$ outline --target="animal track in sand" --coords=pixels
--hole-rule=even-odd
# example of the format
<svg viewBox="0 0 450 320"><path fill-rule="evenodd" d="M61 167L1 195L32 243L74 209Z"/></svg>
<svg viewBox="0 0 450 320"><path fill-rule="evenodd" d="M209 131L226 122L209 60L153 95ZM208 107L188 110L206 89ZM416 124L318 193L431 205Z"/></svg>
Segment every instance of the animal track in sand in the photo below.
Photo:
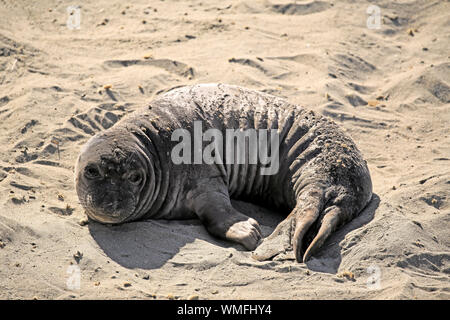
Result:
<svg viewBox="0 0 450 320"><path fill-rule="evenodd" d="M269 6L270 10L279 13L289 15L307 15L316 13L324 11L328 9L334 5L332 4L321 1L312 1L312 2L301 4L295 3L297 2L285 4L276 4Z"/></svg>
<svg viewBox="0 0 450 320"><path fill-rule="evenodd" d="M104 62L105 66L113 68L135 66L135 65L142 66L151 66L163 69L164 70L169 73L175 74L182 77L189 78L189 77L193 78L195 73L193 68L184 63L177 61L169 59L153 59L149 58L144 60L131 59L133 60L108 60Z"/></svg>

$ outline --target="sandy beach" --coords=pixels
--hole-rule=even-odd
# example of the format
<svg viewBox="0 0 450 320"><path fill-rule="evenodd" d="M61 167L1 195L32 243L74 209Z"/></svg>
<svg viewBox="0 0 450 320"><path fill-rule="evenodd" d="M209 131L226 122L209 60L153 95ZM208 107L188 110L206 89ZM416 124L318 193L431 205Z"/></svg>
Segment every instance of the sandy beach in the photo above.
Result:
<svg viewBox="0 0 450 320"><path fill-rule="evenodd" d="M364 1L360 0L182 1L163 0L125 2L115 1L24 1L0 0L0 299L450 299L450 1L435 0ZM289 260L257 262L243 247L211 237L199 220L170 221L150 220L110 226L87 221L74 189L74 165L81 147L94 134L110 127L120 119L171 88L183 85L213 82L234 84L276 95L331 118L353 138L366 159L372 176L374 195L372 202L359 216L330 237L321 251L305 264ZM260 222L264 236L269 235L283 216L252 204L234 201L235 207Z"/></svg>

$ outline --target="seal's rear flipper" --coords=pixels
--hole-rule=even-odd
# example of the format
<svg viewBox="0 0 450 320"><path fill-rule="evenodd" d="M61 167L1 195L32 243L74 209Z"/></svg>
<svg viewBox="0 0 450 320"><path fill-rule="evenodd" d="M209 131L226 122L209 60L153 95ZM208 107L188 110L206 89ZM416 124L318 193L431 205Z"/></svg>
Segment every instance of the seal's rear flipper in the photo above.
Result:
<svg viewBox="0 0 450 320"><path fill-rule="evenodd" d="M292 212L287 218L280 223L272 233L267 238L263 239L262 243L256 248L252 255L253 258L259 261L263 261L272 259L277 256L285 254L292 251L291 238L294 220L294 216Z"/></svg>
<svg viewBox="0 0 450 320"><path fill-rule="evenodd" d="M295 258L298 262L305 262L322 247L328 237L339 227L350 220L359 211L349 190L342 188L340 193L326 199L327 189L319 184L313 184L303 189L297 200L296 206L287 218L281 222L270 236L263 240L262 244L257 248L253 254L254 258L259 261L268 260L280 255L284 255L289 251L293 251Z"/></svg>
<svg viewBox="0 0 450 320"><path fill-rule="evenodd" d="M312 184L303 189L297 200L296 206L285 220L280 223L269 237L266 238L253 254L253 258L260 261L272 259L276 256L286 253L293 250L297 261L301 262L303 257L302 250L302 245L305 234L318 218L323 208L325 190L320 184Z"/></svg>
<svg viewBox="0 0 450 320"><path fill-rule="evenodd" d="M326 209L323 218L321 222L319 230L317 234L309 245L305 252L303 256L303 261L306 262L311 256L313 254L323 245L326 240L330 235L337 227L340 223L341 218L342 214L341 207L333 206Z"/></svg>

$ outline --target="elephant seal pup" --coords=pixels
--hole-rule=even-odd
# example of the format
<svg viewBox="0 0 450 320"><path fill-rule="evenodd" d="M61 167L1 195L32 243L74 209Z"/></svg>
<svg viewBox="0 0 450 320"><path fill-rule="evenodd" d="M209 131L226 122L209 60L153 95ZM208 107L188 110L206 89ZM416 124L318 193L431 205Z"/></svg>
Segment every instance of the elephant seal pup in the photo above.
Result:
<svg viewBox="0 0 450 320"><path fill-rule="evenodd" d="M249 250L254 250L253 257L259 260L270 259L281 253L294 253L297 261L306 261L325 241L334 230L358 215L372 197L372 183L366 163L352 140L331 120L271 95L231 85L217 84L203 84L174 89L157 98L147 106L127 116L111 128L94 136L84 145L78 158L75 170L75 182L79 200L89 217L102 223L116 224L142 219L182 219L198 217L212 235L239 243ZM230 197L267 205L287 212L287 216L268 237L262 240L258 223L232 207ZM241 139L244 132L244 143L236 146L230 142Z"/></svg>

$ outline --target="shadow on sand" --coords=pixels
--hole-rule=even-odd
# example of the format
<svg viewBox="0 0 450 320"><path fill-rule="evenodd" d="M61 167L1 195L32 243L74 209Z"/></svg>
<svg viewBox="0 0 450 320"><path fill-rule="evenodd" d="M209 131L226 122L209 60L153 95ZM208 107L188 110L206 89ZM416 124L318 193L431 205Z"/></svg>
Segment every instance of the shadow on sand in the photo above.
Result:
<svg viewBox="0 0 450 320"><path fill-rule="evenodd" d="M164 265L166 262L179 253L180 249L198 239L206 241L225 248L233 245L217 239L215 239L209 235L199 220L179 220L175 221L161 220L143 220L116 226L103 225L95 222L89 223L89 230L93 238L99 245L106 255L119 264L126 268L157 269Z"/></svg>
<svg viewBox="0 0 450 320"><path fill-rule="evenodd" d="M156 269L162 266L180 252L180 249L197 240L202 240L225 249L234 248L240 251L244 250L241 246L214 238L209 234L199 220L178 220L174 221L162 220L145 220L114 226L103 225L95 222L89 223L89 231L106 255L119 264L127 268ZM359 228L372 220L380 201L379 197L374 195L370 203L359 216L333 234L326 242L322 250L306 264L309 269L321 272L336 273L341 262L341 258L339 242L343 240L346 234L355 229ZM235 208L255 219L259 222L262 228L264 237L268 236L285 217L280 214L240 201L232 201Z"/></svg>

